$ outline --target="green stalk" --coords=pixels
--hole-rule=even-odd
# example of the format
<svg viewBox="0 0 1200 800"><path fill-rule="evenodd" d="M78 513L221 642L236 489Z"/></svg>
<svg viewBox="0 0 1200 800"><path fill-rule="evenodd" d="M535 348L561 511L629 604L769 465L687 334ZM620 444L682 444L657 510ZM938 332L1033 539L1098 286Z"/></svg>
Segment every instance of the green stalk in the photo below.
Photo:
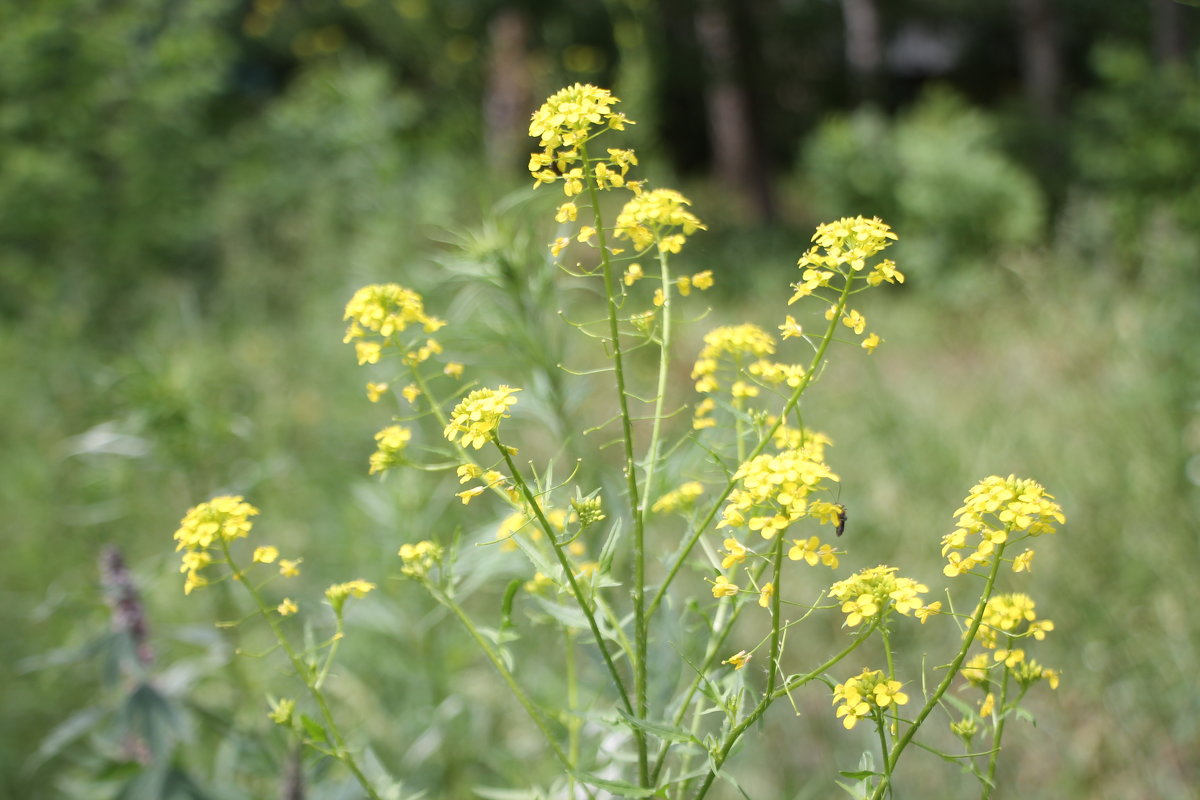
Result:
<svg viewBox="0 0 1200 800"><path fill-rule="evenodd" d="M992 568L988 575L979 605L972 619L959 652L951 663L944 677L903 735L893 745L887 759L885 772L889 774L894 770L901 754L911 741L919 728L949 688L975 639L982 621L987 602L991 597L1002 560L1005 545L1001 544L998 550L994 553ZM879 800L890 783L886 775L871 795L871 800Z"/></svg>
<svg viewBox="0 0 1200 800"><path fill-rule="evenodd" d="M540 504L514 464L507 448L503 446L493 432L492 441L497 447L506 463L514 481L524 496L551 544L578 605L583 612L626 712L633 715L634 711L623 681L617 669L596 621L594 612L585 597L574 575L572 567L556 536L554 529L545 517Z"/></svg>
<svg viewBox="0 0 1200 800"><path fill-rule="evenodd" d="M629 710L638 719L646 718L646 656L648 637L646 623L645 582L644 518L642 513L634 450L634 438L625 380L624 363L618 321L618 308L612 266L600 204L599 191L593 172L586 166L590 164L586 143L581 143L579 150L585 166L588 195L592 207L607 302L609 330L622 430L626 484L633 529L633 557L634 561L633 596L635 635L635 652L632 659L635 693L636 711ZM647 787L649 782L649 772L646 733L638 727L633 731L637 743L640 786ZM608 661L607 651L601 644Z"/></svg>
<svg viewBox="0 0 1200 800"><path fill-rule="evenodd" d="M718 751L711 754L713 765L693 800L701 800L706 796L716 777L717 772L742 734L759 720L774 700L792 690L812 680L839 662L865 642L873 628L869 628L858 636L844 649L808 674L797 677L765 695L752 712L729 732Z"/></svg>
<svg viewBox="0 0 1200 800"><path fill-rule="evenodd" d="M854 276L850 273L835 306L836 310L805 374L786 402L777 420L768 430L758 444L742 462L752 459L761 454L798 403L800 398L811 382L818 368L823 361L827 350L833 339L850 294ZM671 583L677 575L691 551L704 533L735 486L732 475L723 490L679 553L652 599L647 610L647 616L652 616L660 605Z"/></svg>
<svg viewBox="0 0 1200 800"><path fill-rule="evenodd" d="M253 599L260 613L289 659L295 671L303 679L319 709L334 747L332 755L344 764L352 774L371 800L383 800L363 773L349 750L332 714L323 691L317 686L311 671L295 651L272 612L257 589L245 580L245 574L235 566L227 541L221 538L221 546L234 578L245 587Z"/></svg>
<svg viewBox="0 0 1200 800"><path fill-rule="evenodd" d="M1008 668L1006 666L1001 686L1001 691L999 701L995 706L999 711L999 719L996 725L992 745L991 753L989 757L987 780L983 785L981 800L988 800L995 785L994 781L1001 747L1001 743L1007 718L1007 711L1006 706L1010 675ZM1013 642L1012 638L1008 636L1008 645L1011 650Z"/></svg>
<svg viewBox="0 0 1200 800"><path fill-rule="evenodd" d="M570 775L574 774L575 768L568 756L562 750L549 726L548 722L537 707L520 686L490 641L483 637L465 611L450 597L427 581L422 581L427 589L435 599L454 614L467 630L469 634L484 652L507 686L544 736L556 759L560 762Z"/></svg>

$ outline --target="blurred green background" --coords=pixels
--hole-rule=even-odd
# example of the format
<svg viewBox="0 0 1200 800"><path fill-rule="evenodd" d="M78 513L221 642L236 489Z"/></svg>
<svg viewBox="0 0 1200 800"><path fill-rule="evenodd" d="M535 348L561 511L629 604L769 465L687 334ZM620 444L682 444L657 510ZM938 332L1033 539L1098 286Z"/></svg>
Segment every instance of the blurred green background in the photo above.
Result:
<svg viewBox="0 0 1200 800"><path fill-rule="evenodd" d="M0 494L5 545L0 564L0 797L277 797L288 751L256 698L296 691L275 659L232 656L232 648L266 649L254 630L216 632L211 619L238 614L220 591L183 598L170 536L186 508L219 492L243 493L262 509L264 536L304 560L310 597L331 581L363 576L383 587L357 610L336 681L338 701L406 791L469 798L475 786L523 786L551 767L517 706L501 698L488 667L421 593L396 580L395 549L441 519L464 519L443 476L367 478L366 459L389 411L365 403L362 372L341 340L343 302L363 282L397 281L422 291L433 314L457 321L443 339L485 383L536 373L530 396L569 412L587 399L552 367L564 353L593 353L554 315L550 192L528 191L526 121L545 95L574 80L612 87L637 125L626 133L652 182L680 187L711 230L689 242L685 262L716 273L713 319L777 324L786 284L816 222L847 214L880 215L901 233L894 257L910 280L864 309L887 342L870 360L843 352L814 388L805 416L833 437L855 560L894 563L939 585L937 541L966 490L983 475L1016 473L1040 479L1067 509L1069 526L1040 547L1029 589L1057 628L1037 656L1064 673L1062 688L1030 697L1039 725L1010 728L1002 797L1194 797L1200 778L1200 696L1186 681L1200 672L1200 524L1200 9L1169 0L769 1L258 0L247 2L51 0L0 9ZM823 695L798 719L781 708L733 768L756 797L834 797L830 762L851 770L865 741L834 727ZM100 554L119 547L144 604L152 657L139 661L110 619L117 578L101 584ZM973 792L968 777L917 763L905 780L926 797ZM343 776L309 759L311 797L354 797ZM521 567L496 557L496 582L473 587L483 608ZM153 694L131 694L131 674L150 674ZM680 343L680 359L692 359L702 327Z"/></svg>

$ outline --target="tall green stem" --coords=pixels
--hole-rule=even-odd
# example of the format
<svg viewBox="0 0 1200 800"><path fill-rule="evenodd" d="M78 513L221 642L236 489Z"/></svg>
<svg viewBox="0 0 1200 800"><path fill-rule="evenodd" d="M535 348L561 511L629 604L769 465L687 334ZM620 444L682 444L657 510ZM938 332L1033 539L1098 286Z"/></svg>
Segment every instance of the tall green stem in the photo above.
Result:
<svg viewBox="0 0 1200 800"><path fill-rule="evenodd" d="M646 659L648 636L646 625L644 525L635 460L632 418L629 410L623 354L620 336L615 281L600 202L599 190L592 170L587 167L587 189L593 213L607 303L609 333L622 429L626 485L633 530L634 575L632 588L635 632L635 652L632 656L636 712L630 711L639 719L646 718ZM635 727L634 733L637 744L640 786L646 787L649 782L648 750L645 732ZM586 144L580 144L580 155L585 165L590 164Z"/></svg>
<svg viewBox="0 0 1200 800"><path fill-rule="evenodd" d="M581 587L576 579L571 565L553 527L546 518L540 504L514 463L508 450L493 436L493 442L501 453L513 479L542 528L554 551L577 604L587 620L594 639L599 649L621 701L627 713L634 715L634 710L624 683L608 649L607 644L596 621L594 610L584 595Z"/></svg>
<svg viewBox="0 0 1200 800"><path fill-rule="evenodd" d="M891 780L887 777L895 768L901 755L927 717L938 704L957 674L978 632L986 607L987 602L991 597L1002 561L1003 543L993 555L993 560L978 607L964 636L963 643L958 653L948 668L944 677L901 737L895 741L887 758L886 775L875 788L870 800L882 798Z"/></svg>
<svg viewBox="0 0 1200 800"><path fill-rule="evenodd" d="M245 587L253 599L261 616L266 622L297 673L305 683L323 718L326 730L334 747L333 755L346 766L371 800L381 800L380 796L361 770L348 747L333 716L324 693L318 685L312 672L294 649L279 623L257 589L246 580L246 575L235 565L227 541L221 539L221 546L234 578Z"/></svg>

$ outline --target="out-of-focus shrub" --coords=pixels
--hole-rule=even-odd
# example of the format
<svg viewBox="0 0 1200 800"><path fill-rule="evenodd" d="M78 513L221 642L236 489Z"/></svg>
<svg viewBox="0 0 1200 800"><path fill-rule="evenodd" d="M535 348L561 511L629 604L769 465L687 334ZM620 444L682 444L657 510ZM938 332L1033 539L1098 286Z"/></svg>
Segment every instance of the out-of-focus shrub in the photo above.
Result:
<svg viewBox="0 0 1200 800"><path fill-rule="evenodd" d="M805 147L803 167L809 202L818 216L831 217L848 214L851 209L864 209L894 221L899 230L912 231L898 245L906 262L920 264L919 273L930 277L956 272L984 263L1006 248L1032 244L1042 232L1046 214L1044 199L1034 179L1004 153L997 141L996 126L984 111L972 108L950 92L939 90L928 93L913 110L892 121L870 109L826 120Z"/></svg>
<svg viewBox="0 0 1200 800"><path fill-rule="evenodd" d="M1104 195L1111 208L1117 246L1126 252L1141 248L1155 217L1170 216L1181 229L1194 230L1200 225L1200 155L1200 76L1197 64L1153 65L1145 53L1122 47L1098 47L1091 62L1102 83L1080 99L1070 142L1078 181L1085 191Z"/></svg>

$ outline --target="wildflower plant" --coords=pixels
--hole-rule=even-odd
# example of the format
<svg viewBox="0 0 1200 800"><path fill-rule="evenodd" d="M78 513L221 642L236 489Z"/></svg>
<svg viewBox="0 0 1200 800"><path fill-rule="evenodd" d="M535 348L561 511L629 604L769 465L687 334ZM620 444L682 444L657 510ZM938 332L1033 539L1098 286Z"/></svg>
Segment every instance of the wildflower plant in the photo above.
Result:
<svg viewBox="0 0 1200 800"><path fill-rule="evenodd" d="M552 216L560 231L546 247L568 282L592 287L603 308L590 321L570 323L595 344L591 351L612 383L603 396L609 422L563 442L561 451L537 461L521 453L529 421L522 418L523 387L475 376L430 336L448 323L428 313L424 297L395 283L363 287L346 304L347 335L360 365L394 363L399 397L380 381L366 383L369 401L395 400L400 415L380 430L366 470L382 476L404 469L440 470L484 536L475 542L498 558L521 559L497 606L480 611L465 605L461 528L440 522L396 532L396 564L326 590L337 631L316 660L293 649L282 621L310 604L272 586L299 566L262 544L247 559L239 549L258 511L239 497L219 497L190 511L178 533L187 592L229 577L244 586L321 713L297 722L296 699L273 700L270 718L343 763L372 798L380 796L342 735L322 688L339 641L347 602L395 579L413 580L456 619L540 733L561 777L537 796L707 798L718 780L737 783L727 762L772 706L824 685L832 690L832 729L874 728L872 765L844 787L855 797L890 797L897 765L934 711L948 713L952 731L969 746L961 758L979 778L985 798L993 788L1005 722L1034 683L1057 685L1059 675L1025 656L1027 645L1053 629L1024 594L997 594L1002 568L1029 573L1033 550L1012 550L1066 522L1054 498L1030 479L987 477L972 489L941 542L945 576L969 585L970 602L930 601L927 583L886 563L840 576L845 520L828 436L807 426L801 403L839 347L870 356L885 340L866 322L862 293L905 281L896 264L881 255L898 236L878 218L850 217L820 225L774 321L714 327L695 355L677 353L678 327L702 309L687 304L717 282L712 270L680 271L675 261L707 226L682 193L647 186L637 175L638 156L610 139L634 122L615 110L619 100L606 90L578 83L553 95L533 115L529 131L539 144L528 163L535 189L563 192ZM902 625L917 633L957 624L959 645L928 675L898 669L893 633ZM525 642L517 631L526 626L546 625L562 634L558 692L534 685L514 666ZM801 647L804 623L823 616L839 622L845 638L834 652L815 658ZM977 707L962 703L949 692L957 680L983 694ZM690 384L671 383L678 359L690 357ZM979 751L970 744L989 725L992 739Z"/></svg>

